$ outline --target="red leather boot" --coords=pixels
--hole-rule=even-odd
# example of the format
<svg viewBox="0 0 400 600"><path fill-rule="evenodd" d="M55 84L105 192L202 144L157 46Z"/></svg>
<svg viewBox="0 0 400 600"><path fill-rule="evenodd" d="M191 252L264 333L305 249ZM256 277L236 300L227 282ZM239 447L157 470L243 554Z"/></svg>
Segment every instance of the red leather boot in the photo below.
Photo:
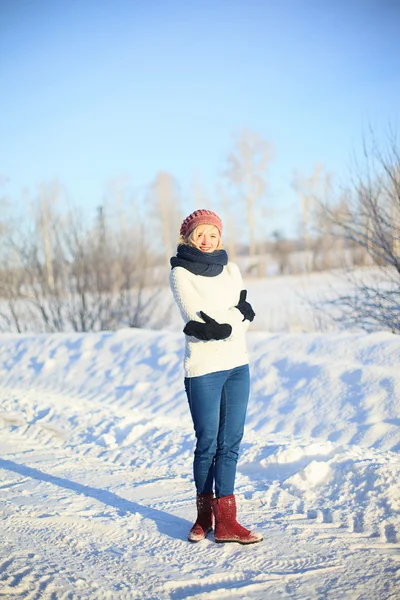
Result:
<svg viewBox="0 0 400 600"><path fill-rule="evenodd" d="M197 514L197 518L188 535L188 540L192 542L198 542L204 539L212 529L213 525L213 508L212 510L213 493L209 494L201 494L196 496Z"/></svg>
<svg viewBox="0 0 400 600"><path fill-rule="evenodd" d="M259 542L264 539L260 534L254 533L240 525L236 520L236 503L234 495L213 499L213 508L215 519L215 541L219 543L236 542L242 544L250 544Z"/></svg>

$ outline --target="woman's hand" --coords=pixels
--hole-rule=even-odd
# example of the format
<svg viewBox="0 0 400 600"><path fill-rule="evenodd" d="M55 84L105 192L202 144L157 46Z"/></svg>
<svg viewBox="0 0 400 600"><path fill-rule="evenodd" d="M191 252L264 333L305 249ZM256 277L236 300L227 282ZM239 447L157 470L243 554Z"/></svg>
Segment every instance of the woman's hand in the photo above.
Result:
<svg viewBox="0 0 400 600"><path fill-rule="evenodd" d="M250 303L246 301L247 291L248 290L242 290L240 293L239 303L236 307L243 315L244 316L243 321L247 319L251 322L254 320L255 314L252 307Z"/></svg>
<svg viewBox="0 0 400 600"><path fill-rule="evenodd" d="M200 340L206 341L213 340L222 340L227 338L231 335L232 329L231 325L225 323L221 324L210 317L201 310L200 314L205 323L198 322L193 320L189 321L184 327L183 331L186 335L195 337Z"/></svg>

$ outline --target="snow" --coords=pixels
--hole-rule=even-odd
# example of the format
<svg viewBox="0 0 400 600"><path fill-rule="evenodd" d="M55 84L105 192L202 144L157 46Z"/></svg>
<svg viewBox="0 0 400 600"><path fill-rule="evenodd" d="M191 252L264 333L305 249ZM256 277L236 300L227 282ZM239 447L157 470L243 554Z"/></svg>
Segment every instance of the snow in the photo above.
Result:
<svg viewBox="0 0 400 600"><path fill-rule="evenodd" d="M33 335L0 335L0 537L0 598L182 599L222 598L283 599L394 599L400 597L400 338L387 333L273 334L251 328L248 337L253 385L239 463L236 489L240 522L265 534L263 542L253 546L215 545L212 534L201 544L188 544L186 537L195 515L191 462L195 439L183 386L183 335L177 331L123 330L114 333Z"/></svg>

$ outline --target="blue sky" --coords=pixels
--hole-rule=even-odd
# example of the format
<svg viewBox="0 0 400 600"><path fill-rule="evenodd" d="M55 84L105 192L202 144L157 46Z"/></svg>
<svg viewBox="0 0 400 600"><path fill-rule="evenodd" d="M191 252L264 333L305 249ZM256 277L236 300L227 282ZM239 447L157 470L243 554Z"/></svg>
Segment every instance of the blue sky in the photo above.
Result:
<svg viewBox="0 0 400 600"><path fill-rule="evenodd" d="M255 130L275 147L275 159L269 171L269 208L274 211L270 225L292 233L297 225L296 197L290 186L294 169L309 176L318 161L339 177L345 178L353 153L360 149L363 134L372 126L379 138L390 126L398 127L400 112L400 2L341 0L323 2L276 0L189 1L171 0L0 0L0 175L8 180L2 190L16 206L21 202L23 188L34 198L40 183L58 178L66 187L74 201L93 211L102 201L109 180L124 176L133 190L143 191L159 169L171 171L181 185L186 212L196 208L191 185L196 175L210 198L209 206L213 208L217 181L235 134L244 128Z"/></svg>

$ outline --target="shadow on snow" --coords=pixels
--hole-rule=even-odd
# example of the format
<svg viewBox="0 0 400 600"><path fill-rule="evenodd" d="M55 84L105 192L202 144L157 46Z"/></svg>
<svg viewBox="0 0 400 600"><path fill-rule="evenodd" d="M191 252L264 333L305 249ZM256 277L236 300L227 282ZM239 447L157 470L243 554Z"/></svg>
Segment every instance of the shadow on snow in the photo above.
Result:
<svg viewBox="0 0 400 600"><path fill-rule="evenodd" d="M97 500L120 511L121 516L126 513L140 514L144 518L152 520L156 525L159 532L172 538L184 540L186 541L188 528L191 524L186 520L153 508L144 506L132 501L123 498L112 492L85 485L56 476L51 475L25 465L8 460L0 459L0 468L17 473L26 477L30 477L37 480L47 482Z"/></svg>

